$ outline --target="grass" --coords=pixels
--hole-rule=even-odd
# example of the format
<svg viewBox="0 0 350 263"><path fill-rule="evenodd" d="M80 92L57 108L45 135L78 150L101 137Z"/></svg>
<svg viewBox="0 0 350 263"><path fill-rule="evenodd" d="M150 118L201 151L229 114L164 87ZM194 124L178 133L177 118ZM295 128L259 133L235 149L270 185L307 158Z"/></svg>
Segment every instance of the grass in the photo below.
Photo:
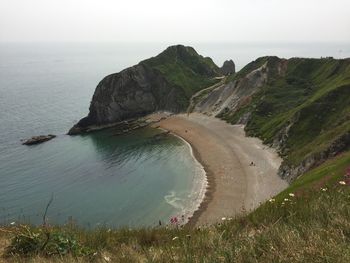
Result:
<svg viewBox="0 0 350 263"><path fill-rule="evenodd" d="M257 60L248 65L238 73L235 78L244 76L252 70L266 63L269 69L269 76L267 84L253 96L251 102L234 112L227 111L219 116L231 123L237 122L241 116L247 112L251 113L251 117L246 126L246 130L249 135L260 137L265 143L273 143L280 135L288 125L292 123L291 128L281 145L281 154L288 165L297 166L308 156L320 153L328 149L333 142L345 134L350 132L350 60L320 59L307 59L295 58L288 60L286 71L284 75L277 74L278 57L265 57Z"/></svg>
<svg viewBox="0 0 350 263"><path fill-rule="evenodd" d="M344 179L347 167L350 167L350 152L346 152L310 171L291 184L289 188L251 213L233 219L229 218L216 225L199 228L183 228L169 227L146 229L106 229L86 230L77 228L73 226L55 227L48 229L52 233L56 233L60 238L53 239L51 245L42 250L32 249L23 254L23 243L18 242L18 237L25 235L30 236L34 233L39 234L39 240L45 240L47 229L22 227L6 227L0 229L0 240L7 240L8 245L3 260L7 262L69 262L73 261L82 262L350 262L350 185L341 185L337 182ZM58 253L60 245L64 247L63 253ZM76 244L73 247L66 244ZM322 192L321 187L327 190ZM288 195L294 193L293 197Z"/></svg>
<svg viewBox="0 0 350 263"><path fill-rule="evenodd" d="M211 59L207 57L200 56L193 48L180 45L172 46L168 48L163 52L157 56L141 62L161 72L164 77L175 87L182 89L188 104L188 101L194 93L204 88L206 88L218 82L214 77L220 76L219 69Z"/></svg>

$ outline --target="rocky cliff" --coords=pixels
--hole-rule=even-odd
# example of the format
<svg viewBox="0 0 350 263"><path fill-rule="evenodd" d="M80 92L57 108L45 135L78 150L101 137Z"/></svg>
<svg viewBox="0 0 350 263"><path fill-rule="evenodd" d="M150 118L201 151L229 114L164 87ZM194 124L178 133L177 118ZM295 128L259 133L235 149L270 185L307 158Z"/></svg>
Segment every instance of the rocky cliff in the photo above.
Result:
<svg viewBox="0 0 350 263"><path fill-rule="evenodd" d="M132 118L136 118L159 110L170 111L175 113L183 111L187 108L191 96L196 92L217 82L217 77L222 75L221 70L210 58L199 55L193 48L177 45L168 48L158 56L145 60L134 66L126 69L118 73L107 76L99 83L96 89L91 102L88 116L79 121L69 132L69 134L77 134L88 130L92 127L108 125Z"/></svg>

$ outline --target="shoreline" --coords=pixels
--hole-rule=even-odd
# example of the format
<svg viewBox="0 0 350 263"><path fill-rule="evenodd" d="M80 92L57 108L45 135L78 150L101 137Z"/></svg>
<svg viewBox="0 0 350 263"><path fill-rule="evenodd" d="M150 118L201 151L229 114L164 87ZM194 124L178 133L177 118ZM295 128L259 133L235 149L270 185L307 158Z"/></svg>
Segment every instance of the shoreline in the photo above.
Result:
<svg viewBox="0 0 350 263"><path fill-rule="evenodd" d="M223 218L233 217L254 209L273 196L285 189L289 184L277 176L277 171L281 161L274 149L269 148L256 138L246 137L242 126L232 125L226 123L216 118L196 113L188 115L182 114L174 115L160 121L156 126L151 124L155 128L159 128L170 132L184 141L191 147L194 158L200 163L204 170L207 184L203 198L198 207L188 219L186 226L195 227L220 222ZM251 159L259 165L249 166Z"/></svg>
<svg viewBox="0 0 350 263"><path fill-rule="evenodd" d="M191 213L186 220L185 226L194 227L201 213L205 210L207 205L210 201L212 195L211 191L214 191L215 187L215 182L213 179L212 173L209 169L201 159L200 155L195 146L190 143L179 135L171 131L164 128L158 127L160 126L154 127L154 123L151 127L161 130L165 132L169 132L171 135L176 137L185 143L189 148L192 156L195 161L200 165L204 172L204 181L206 182L205 187L201 189L204 192L197 207Z"/></svg>
<svg viewBox="0 0 350 263"><path fill-rule="evenodd" d="M203 191L203 195L200 197L198 205L191 213L187 219L186 226L194 226L196 223L201 213L205 210L205 206L210 200L211 195L210 191L214 189L215 185L212 176L210 176L211 171L209 169L201 159L200 155L196 148L187 141L184 138L177 134L173 133L169 130L170 134L178 138L184 142L190 148L191 154L194 160L200 165L204 172L202 175L204 176L205 186L201 189L199 190ZM161 128L157 128L165 131L169 131Z"/></svg>

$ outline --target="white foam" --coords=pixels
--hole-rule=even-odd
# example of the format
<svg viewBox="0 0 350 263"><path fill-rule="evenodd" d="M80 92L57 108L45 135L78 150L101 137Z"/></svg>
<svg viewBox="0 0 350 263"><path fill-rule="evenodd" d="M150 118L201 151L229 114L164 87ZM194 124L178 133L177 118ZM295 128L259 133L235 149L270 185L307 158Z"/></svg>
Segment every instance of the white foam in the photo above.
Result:
<svg viewBox="0 0 350 263"><path fill-rule="evenodd" d="M193 177L192 188L190 192L189 199L189 203L182 206L181 212L181 216L184 215L185 221L184 223L187 223L189 218L192 217L195 211L198 210L201 204L204 199L208 186L208 182L205 170L202 164L196 159L194 155L192 146L183 138L175 134L170 133L175 136L184 142L188 146L195 165L195 173ZM176 194L174 191L174 200L178 201L180 200L176 200Z"/></svg>

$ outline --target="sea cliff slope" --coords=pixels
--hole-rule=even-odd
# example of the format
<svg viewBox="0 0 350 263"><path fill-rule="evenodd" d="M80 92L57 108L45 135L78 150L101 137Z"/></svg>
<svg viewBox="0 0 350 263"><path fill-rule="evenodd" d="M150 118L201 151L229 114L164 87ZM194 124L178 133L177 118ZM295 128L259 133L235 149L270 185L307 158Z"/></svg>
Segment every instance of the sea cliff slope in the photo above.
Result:
<svg viewBox="0 0 350 263"><path fill-rule="evenodd" d="M185 110L189 103L190 98L194 93L219 81L217 77L235 71L233 61L228 62L220 69L210 58L199 55L192 47L188 47L181 45L167 47L167 49L155 57L142 61L138 64L122 71L105 77L98 85L93 96L90 106L88 116L80 120L68 133L72 135L86 131L91 126L100 126L120 122L127 119L140 117L153 112L161 110L177 113Z"/></svg>
<svg viewBox="0 0 350 263"><path fill-rule="evenodd" d="M213 90L199 101L194 107L194 111L203 113L221 118L233 124L246 124L245 129L248 135L261 138L265 143L277 148L284 160L279 172L280 176L290 181L312 168L320 164L329 158L349 149L350 145L350 59L319 58L321 59L301 58L282 59L277 57L261 57L247 65L235 75L231 75L225 83Z"/></svg>

